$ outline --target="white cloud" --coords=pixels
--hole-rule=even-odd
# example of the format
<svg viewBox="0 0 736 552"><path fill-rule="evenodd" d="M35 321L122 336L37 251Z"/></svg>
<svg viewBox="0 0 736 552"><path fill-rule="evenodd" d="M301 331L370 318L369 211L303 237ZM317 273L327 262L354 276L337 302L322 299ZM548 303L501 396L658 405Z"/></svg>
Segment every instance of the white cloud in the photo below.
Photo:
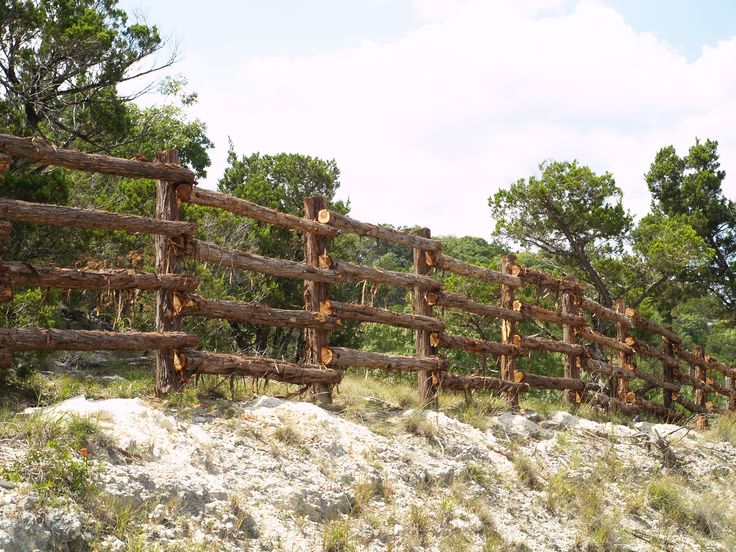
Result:
<svg viewBox="0 0 736 552"><path fill-rule="evenodd" d="M221 148L213 175L221 174L226 136L232 137L239 152L293 151L336 159L342 170L341 196L352 198L353 216L365 221L428 225L435 233L489 235L492 225L487 204L488 196L511 181L532 174L542 159L578 159L599 171L612 171L624 190L627 206L642 214L649 202L642 176L659 148L673 142L683 153L696 137L719 139L723 166L736 174L736 131L731 124L736 114L736 39L705 50L699 59L691 64L655 36L634 31L616 11L597 2L548 0L529 2L468 0L464 1L417 0L414 7L432 22L389 44L369 43L340 53L300 58L249 59L232 68L230 82L198 87L201 103L198 114L209 123L212 136Z"/></svg>

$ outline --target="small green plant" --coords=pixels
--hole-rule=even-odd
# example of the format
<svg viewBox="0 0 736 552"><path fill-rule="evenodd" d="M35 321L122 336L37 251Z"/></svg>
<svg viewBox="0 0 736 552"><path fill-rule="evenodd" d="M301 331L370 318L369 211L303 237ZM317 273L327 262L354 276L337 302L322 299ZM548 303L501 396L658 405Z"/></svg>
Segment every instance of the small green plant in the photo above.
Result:
<svg viewBox="0 0 736 552"><path fill-rule="evenodd" d="M538 470L534 463L525 456L518 454L514 457L513 465L521 482L529 488L535 490L540 490L542 487L542 482L539 478L538 474Z"/></svg>
<svg viewBox="0 0 736 552"><path fill-rule="evenodd" d="M61 496L70 496L79 500L85 499L95 493L94 477L101 467L101 463L87 459L88 447L98 435L98 426L94 420L75 416L53 419L42 416L14 416L16 423L12 430L5 428L4 437L26 440L28 448L26 453L12 462L6 469L0 471L0 475L12 481L25 481L31 483L43 500L50 499Z"/></svg>
<svg viewBox="0 0 736 552"><path fill-rule="evenodd" d="M351 515L358 516L364 513L370 503L379 492L380 485L378 481L374 480L358 482L354 487L353 491L354 495L351 510Z"/></svg>
<svg viewBox="0 0 736 552"><path fill-rule="evenodd" d="M650 506L656 510L661 512L664 516L677 524L682 524L686 522L689 516L681 487L673 477L667 476L662 476L652 480L647 488L647 495Z"/></svg>
<svg viewBox="0 0 736 552"><path fill-rule="evenodd" d="M432 529L432 525L430 517L425 513L421 506L411 505L409 513L409 526L421 545L426 545L428 541L428 538Z"/></svg>
<svg viewBox="0 0 736 552"><path fill-rule="evenodd" d="M351 530L349 520L333 522L325 526L323 530L322 541L322 552L353 552L357 549L351 542Z"/></svg>
<svg viewBox="0 0 736 552"><path fill-rule="evenodd" d="M490 488L492 481L492 477L489 469L477 462L473 461L468 461L465 466L465 475L468 480L472 481L481 487L487 490Z"/></svg>
<svg viewBox="0 0 736 552"><path fill-rule="evenodd" d="M274 438L283 443L290 446L298 446L303 442L303 438L291 424L284 424L276 429L273 434Z"/></svg>
<svg viewBox="0 0 736 552"><path fill-rule="evenodd" d="M431 441L435 439L436 431L436 427L431 422L427 420L422 411L416 411L403 418L403 426L406 432L423 437Z"/></svg>
<svg viewBox="0 0 736 552"><path fill-rule="evenodd" d="M725 441L730 443L736 445L736 414L725 412L715 418L709 431L710 438L717 441Z"/></svg>

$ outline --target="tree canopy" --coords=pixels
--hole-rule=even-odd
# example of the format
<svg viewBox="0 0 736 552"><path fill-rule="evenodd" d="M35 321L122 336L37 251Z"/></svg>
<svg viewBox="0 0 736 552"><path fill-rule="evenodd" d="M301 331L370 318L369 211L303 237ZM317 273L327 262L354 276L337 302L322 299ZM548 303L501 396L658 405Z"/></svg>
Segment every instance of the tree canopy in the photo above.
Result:
<svg viewBox="0 0 736 552"><path fill-rule="evenodd" d="M597 175L589 167L581 165L576 161L570 162L547 161L539 165L540 175L517 180L507 189L500 190L488 200L496 222L495 235L505 241L538 248L555 259L562 267L579 268L581 275L595 288L601 302L608 306L612 305L612 297L601 275L594 266L596 257L618 252L623 249L623 237L632 227L632 216L623 208L621 191L610 173Z"/></svg>
<svg viewBox="0 0 736 552"><path fill-rule="evenodd" d="M712 140L701 141L697 139L686 156L680 157L673 146L667 146L658 152L645 177L647 184L652 195L652 212L668 223L686 226L704 242L711 251L709 269L695 273L690 272L688 276L716 295L732 319L736 317L736 203L724 196L722 186L726 173L720 167L717 142Z"/></svg>
<svg viewBox="0 0 736 552"><path fill-rule="evenodd" d="M130 22L127 13L117 6L117 0L11 0L0 5L0 119L3 127L17 134L39 136L59 146L70 146L97 151L110 151L111 146L129 138L133 124L125 105L139 94L120 96L117 86L170 65L174 60L173 54L162 63L145 63L165 45L157 28L140 22Z"/></svg>

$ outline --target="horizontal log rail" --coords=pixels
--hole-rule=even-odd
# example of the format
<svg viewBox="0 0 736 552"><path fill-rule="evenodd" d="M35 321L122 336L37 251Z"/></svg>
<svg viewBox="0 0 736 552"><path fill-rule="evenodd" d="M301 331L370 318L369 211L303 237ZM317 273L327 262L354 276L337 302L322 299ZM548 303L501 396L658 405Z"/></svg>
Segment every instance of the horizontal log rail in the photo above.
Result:
<svg viewBox="0 0 736 552"><path fill-rule="evenodd" d="M12 329L0 329L0 349L11 351L52 350L82 351L97 350L121 350L125 351L167 349L172 349L195 346L198 342L198 335L182 332L157 333L153 332L119 332L88 330L71 330L32 328L14 328Z"/></svg>
<svg viewBox="0 0 736 552"><path fill-rule="evenodd" d="M355 367L371 369L379 369L395 371L418 371L422 370L433 371L446 371L448 365L445 359L438 357L411 357L378 353L339 347L323 347L320 352L320 356L322 363L329 367Z"/></svg>
<svg viewBox="0 0 736 552"><path fill-rule="evenodd" d="M568 292L578 297L582 297L583 293L582 289L577 283L572 280L566 279L556 279L541 271L527 268L513 263L510 268L511 274L516 277L524 283L558 294Z"/></svg>
<svg viewBox="0 0 736 552"><path fill-rule="evenodd" d="M224 268L228 268L246 270L274 276L303 280L333 283L337 283L343 280L342 276L335 271L313 267L299 262L265 257L250 253L233 250L213 243L199 240L191 240L186 252L198 261L212 263Z"/></svg>
<svg viewBox="0 0 736 552"><path fill-rule="evenodd" d="M455 308L470 313L499 319L503 318L521 322L525 320L525 316L521 313L512 310L476 302L459 294L440 291L428 291L425 296L429 305L451 308Z"/></svg>
<svg viewBox="0 0 736 552"><path fill-rule="evenodd" d="M630 364L631 370L637 378L653 385L658 388L678 393L681 388L680 384L673 382L667 382L655 375L638 368L635 364Z"/></svg>
<svg viewBox="0 0 736 552"><path fill-rule="evenodd" d="M582 338L602 346L629 354L633 354L635 351L629 346L621 342L616 339L605 336L587 327L579 327L574 330L578 338Z"/></svg>
<svg viewBox="0 0 736 552"><path fill-rule="evenodd" d="M504 284L510 287L520 287L524 284L519 278L490 269L470 264L436 251L426 251L425 256L427 265L463 276L483 280L491 283Z"/></svg>
<svg viewBox="0 0 736 552"><path fill-rule="evenodd" d="M164 235L170 237L194 234L196 227L195 223L182 221L168 221L134 215L105 211L27 202L13 199L0 198L0 219L41 224L46 224L67 227Z"/></svg>
<svg viewBox="0 0 736 552"><path fill-rule="evenodd" d="M620 368L612 365L612 364L594 359L586 356L577 356L577 365L582 370L592 374L602 374L609 377L614 377L622 379L635 379L637 376L633 371Z"/></svg>
<svg viewBox="0 0 736 552"><path fill-rule="evenodd" d="M676 422L680 422L684 421L684 416L675 410L671 410L646 400L640 397L634 397L634 403L624 402L599 392L591 392L585 391L583 397L585 402L602 406L610 410L614 410L630 416L642 413L650 413L670 421Z"/></svg>
<svg viewBox="0 0 736 552"><path fill-rule="evenodd" d="M350 280L362 281L365 280L380 284L397 285L407 287L416 287L425 290L440 289L442 283L428 276L374 268L364 267L343 261L336 260L326 253L319 256L319 264L321 269L334 271L342 278Z"/></svg>
<svg viewBox="0 0 736 552"><path fill-rule="evenodd" d="M669 355L664 351L632 336L627 336L624 341L624 343L633 349L637 354L652 357L660 361L669 366L677 367L679 363L678 359Z"/></svg>
<svg viewBox="0 0 736 552"><path fill-rule="evenodd" d="M64 289L113 289L117 290L138 289L146 291L164 289L191 291L197 288L198 282L197 278L183 274L160 274L121 269L96 271L51 267L18 262L6 262L1 264L7 269L12 284L17 285L59 288Z"/></svg>
<svg viewBox="0 0 736 552"><path fill-rule="evenodd" d="M575 326L585 326L587 322L584 317L575 315L564 314L535 305L526 303L516 300L513 304L513 310L520 313L526 319L532 319L561 325L565 324Z"/></svg>
<svg viewBox="0 0 736 552"><path fill-rule="evenodd" d="M187 376L198 374L208 374L251 377L279 381L286 383L304 385L320 383L327 384L338 384L342 377L342 371L322 368L315 366L304 366L285 361L262 357L246 356L231 354L224 354L189 350L185 349L175 352L175 366Z"/></svg>
<svg viewBox="0 0 736 552"><path fill-rule="evenodd" d="M601 305L595 301L586 297L582 297L579 305L581 309L603 319L607 320L630 327L634 324L632 320L623 314L616 312L615 310Z"/></svg>
<svg viewBox="0 0 736 552"><path fill-rule="evenodd" d="M430 251L439 251L441 248L441 241L423 237L386 226L382 226L361 222L336 212L327 209L319 210L318 217L318 222L338 230L362 236L371 237L384 241Z"/></svg>
<svg viewBox="0 0 736 552"><path fill-rule="evenodd" d="M468 351L483 354L491 354L497 356L518 353L518 348L512 344L487 341L468 337L437 332L433 332L430 336L430 343L432 347L441 348L447 348L457 350Z"/></svg>
<svg viewBox="0 0 736 552"><path fill-rule="evenodd" d="M634 326L655 333L664 337L674 344L681 345L682 341L678 335L670 329L663 326L643 316L631 308L626 308L626 315L632 322Z"/></svg>
<svg viewBox="0 0 736 552"><path fill-rule="evenodd" d="M376 323L430 332L444 330L445 325L442 320L429 316L393 312L388 310L362 305L333 301L329 299L320 303L320 313L325 316L335 317L336 319Z"/></svg>
<svg viewBox="0 0 736 552"><path fill-rule="evenodd" d="M211 319L220 319L245 322L251 324L278 327L309 328L327 330L337 330L340 326L340 319L320 313L303 310L293 310L272 308L258 303L217 300L212 300L189 294L175 293L173 299L175 314L185 316L198 316Z"/></svg>
<svg viewBox="0 0 736 552"><path fill-rule="evenodd" d="M719 362L714 362L711 356L709 361L706 358L698 356L687 350L684 346L675 344L673 347L674 354L691 366L699 366L707 370L712 369L720 372L729 377L736 377L736 371L726 366Z"/></svg>
<svg viewBox="0 0 736 552"><path fill-rule="evenodd" d="M487 390L508 391L517 393L530 391L530 386L525 383L516 383L507 381L496 377L475 375L461 375L448 372L440 374L439 381L439 385L441 389L466 391L475 390Z"/></svg>
<svg viewBox="0 0 736 552"><path fill-rule="evenodd" d="M307 232L332 237L336 235L337 231L327 226L322 225L317 222L259 205L244 199L210 190L199 188L187 184L183 184L177 187L177 197L182 201L201 206L217 208L264 223L303 232Z"/></svg>
<svg viewBox="0 0 736 552"><path fill-rule="evenodd" d="M513 343L518 349L519 354L523 355L535 350L540 350L548 352L553 352L574 355L586 355L586 348L577 344L572 344L561 341L533 336L523 336L516 334L513 338Z"/></svg>
<svg viewBox="0 0 736 552"><path fill-rule="evenodd" d="M714 407L711 403L711 408L703 407L696 404L685 397L685 396L679 394L675 396L674 395L673 400L694 414L709 414L715 412L720 412L721 409Z"/></svg>
<svg viewBox="0 0 736 552"><path fill-rule="evenodd" d="M547 376L516 370L514 373L514 382L519 383L526 383L533 389L546 389L571 390L581 392L587 389L596 387L581 379L565 377L555 377Z"/></svg>
<svg viewBox="0 0 736 552"><path fill-rule="evenodd" d="M691 387L694 389L701 389L708 393L720 394L729 398L732 394L730 391L723 387L713 380L709 378L704 382L693 377L685 371L675 369L673 374L675 378L683 384Z"/></svg>
<svg viewBox="0 0 736 552"><path fill-rule="evenodd" d="M54 165L94 173L114 175L135 178L155 179L170 182L186 182L193 183L196 175L190 170L183 167L156 162L123 159L97 154L84 153L79 151L60 149L43 143L31 138L21 138L5 134L0 134L0 152L36 163L47 165Z"/></svg>
<svg viewBox="0 0 736 552"><path fill-rule="evenodd" d="M719 361L711 355L705 355L705 368L714 370L721 373L725 376L736 379L736 370L726 365Z"/></svg>

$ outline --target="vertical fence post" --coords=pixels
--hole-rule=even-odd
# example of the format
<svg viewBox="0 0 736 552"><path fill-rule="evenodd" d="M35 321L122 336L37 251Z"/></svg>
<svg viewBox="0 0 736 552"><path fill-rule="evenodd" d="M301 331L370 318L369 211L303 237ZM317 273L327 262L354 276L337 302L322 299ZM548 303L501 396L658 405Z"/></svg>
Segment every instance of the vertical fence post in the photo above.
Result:
<svg viewBox="0 0 736 552"><path fill-rule="evenodd" d="M677 367L668 362L663 362L662 366L663 372L663 380L667 383L674 383L674 369ZM673 409L673 399L674 401L673 391L665 389L663 389L663 406L668 409ZM669 357L674 357L674 348L671 342L666 337L661 337L664 351Z"/></svg>
<svg viewBox="0 0 736 552"><path fill-rule="evenodd" d="M625 402L629 391L629 381L625 378L617 378L615 377L611 379L614 387L613 393L620 401ZM619 343L624 343L627 333L627 325L618 321L616 324L616 338ZM620 369L627 370L631 360L628 354L622 351L618 351L618 364ZM617 314L625 314L625 301L622 299L618 299L615 305Z"/></svg>
<svg viewBox="0 0 736 552"><path fill-rule="evenodd" d="M431 371L421 370L418 373L418 387L420 404L426 408L438 409L438 389ZM435 351L430 342L430 332L415 330L415 354L420 357L432 357ZM424 291L416 286L413 291L413 313L419 315L432 316L433 307L427 302ZM415 274L422 275L429 274L430 268L426 262L425 250L413 248L413 270ZM421 228L415 232L419 237L431 238L430 228Z"/></svg>
<svg viewBox="0 0 736 552"><path fill-rule="evenodd" d="M500 360L500 371L501 379L511 382L514 382L515 363L516 359L513 353L501 355ZM514 320L501 318L501 341L506 344L513 344L513 339L516 332L516 324ZM501 288L501 307L509 310L513 309L513 305L515 298L514 288L502 283ZM512 265L516 262L516 256L512 254L502 257L501 273L510 274ZM518 393L511 389L503 391L507 404L511 407L518 407Z"/></svg>
<svg viewBox="0 0 736 552"><path fill-rule="evenodd" d="M578 304L575 294L568 290L563 291L561 298L561 309L563 314L574 316L579 314ZM580 378L580 368L577 362L577 355L569 354L565 354L563 358L563 372L564 377L578 379ZM568 324L563 324L563 342L573 345L578 344L578 339L575 332L575 326ZM567 404L580 404L582 397L576 390L566 389L564 392L564 399Z"/></svg>
<svg viewBox="0 0 736 552"><path fill-rule="evenodd" d="M11 302L13 295L10 276L6 265L2 262L2 258L5 251L5 246L4 242L10 234L12 228L9 222L0 221L0 253L0 304ZM0 349L0 369L10 368L12 365L12 354L8 351ZM2 162L2 154L0 154L0 165ZM0 175L3 173L0 167Z"/></svg>
<svg viewBox="0 0 736 552"><path fill-rule="evenodd" d="M156 394L161 397L181 388L182 382L180 375L176 372L174 362L174 352L170 350L156 350L156 371L155 376ZM176 239L156 234L155 239L156 260L155 265L157 274L173 274L182 272L182 262L179 247L185 244L174 244ZM156 295L156 305L155 328L157 332L181 331L183 327L182 317L176 315L173 303L173 291L169 290L159 289ZM180 220L180 209L176 192L177 183L162 181L157 181L156 190L156 218L163 220ZM172 149L161 152L155 157L158 162L170 164L179 164L179 156L177 151Z"/></svg>
<svg viewBox="0 0 736 552"><path fill-rule="evenodd" d="M321 365L321 349L328 346L328 330L306 328L305 332L306 362L315 365ZM305 264L315 267L319 267L319 255L327 254L328 238L311 232L304 232L304 256ZM328 298L328 284L323 282L305 281L303 290L305 310L316 312L320 312L320 303ZM317 220L319 211L326 208L326 202L324 197L304 197L304 217L310 220ZM313 384L312 390L318 403L323 404L332 404L332 384Z"/></svg>
<svg viewBox="0 0 736 552"><path fill-rule="evenodd" d="M725 379L725 384L726 388L730 391L727 401L727 407L728 411L732 413L736 413L736 378L728 376Z"/></svg>
<svg viewBox="0 0 736 552"><path fill-rule="evenodd" d="M706 408L707 402L707 394L705 390L698 387L695 391L695 402L698 407ZM706 369L698 363L694 367L694 377L699 381L706 384ZM707 426L707 418L701 414L696 415L696 427L699 429L705 429ZM704 349L700 346L696 346L693 351L696 357L700 360L704 360Z"/></svg>

